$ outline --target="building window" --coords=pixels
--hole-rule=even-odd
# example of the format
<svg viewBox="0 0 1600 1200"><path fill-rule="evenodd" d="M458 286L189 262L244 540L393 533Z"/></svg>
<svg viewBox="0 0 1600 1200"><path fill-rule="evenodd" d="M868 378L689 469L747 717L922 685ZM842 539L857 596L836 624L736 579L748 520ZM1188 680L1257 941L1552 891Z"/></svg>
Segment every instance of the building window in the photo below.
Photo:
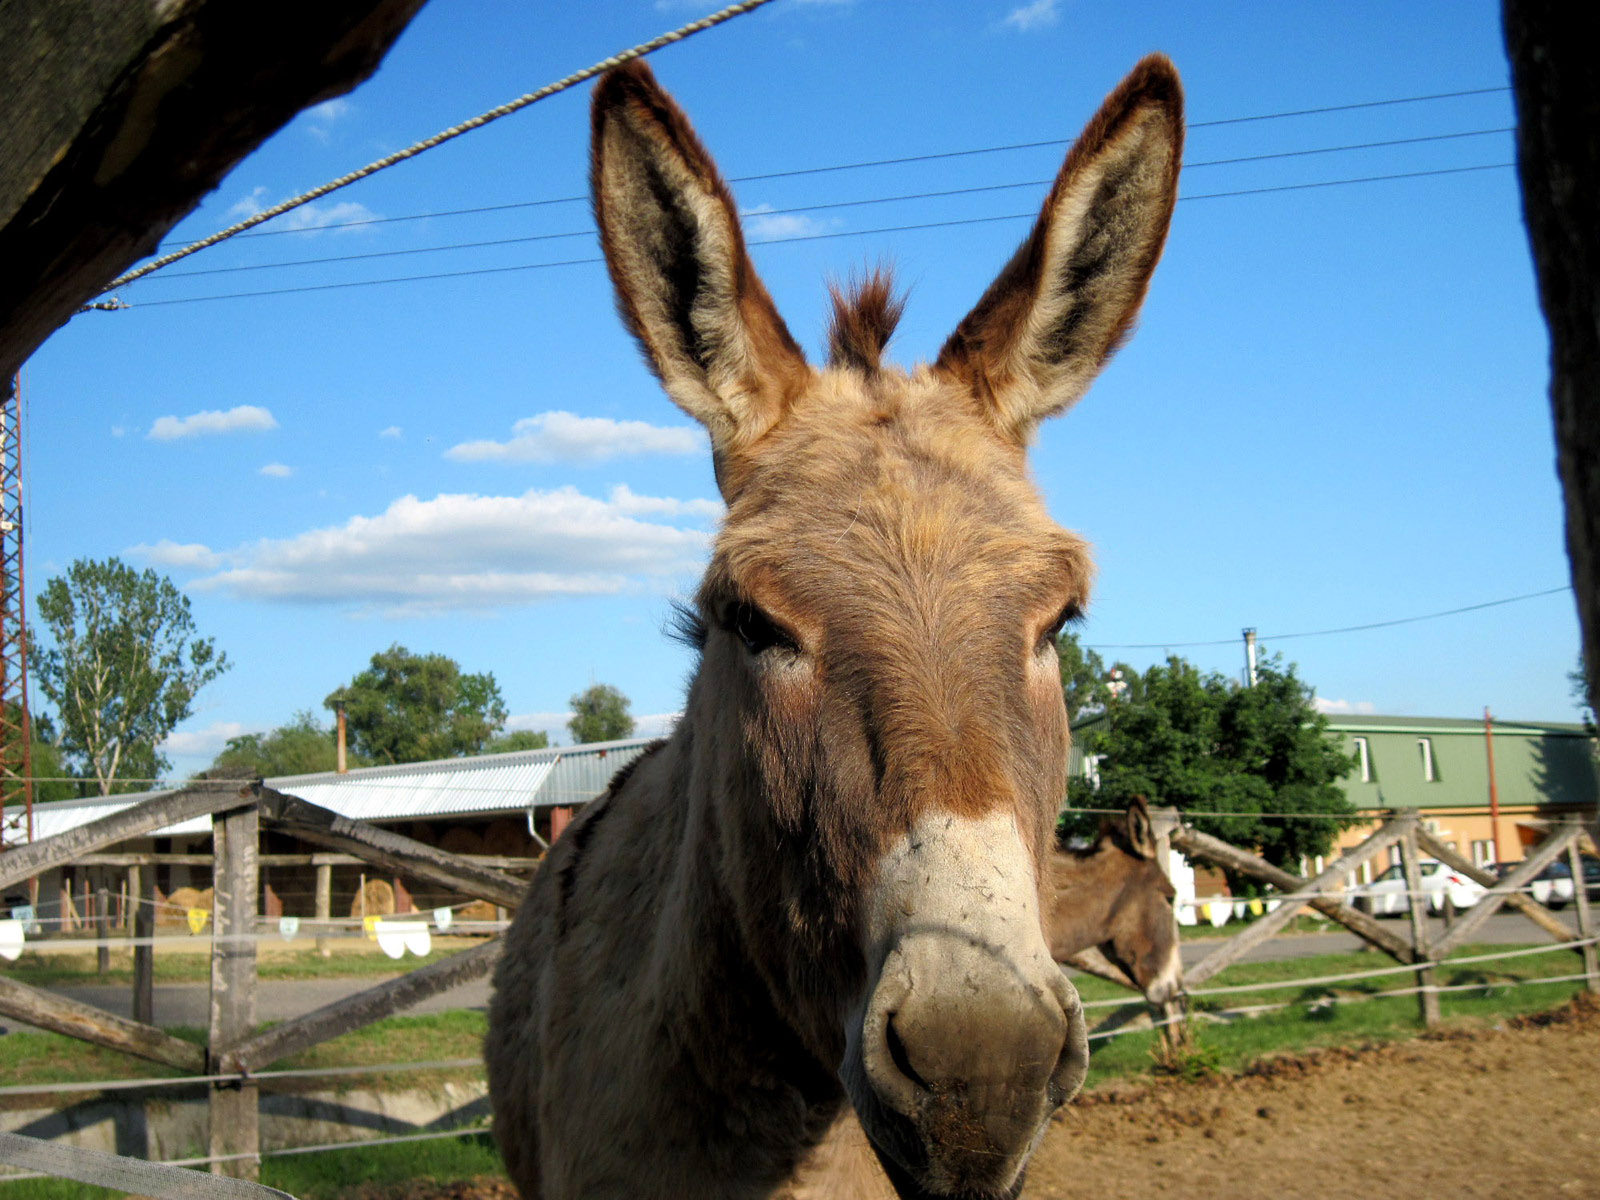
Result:
<svg viewBox="0 0 1600 1200"><path fill-rule="evenodd" d="M1369 744L1367 737L1354 737L1352 741L1354 750L1357 757L1357 773L1359 781L1365 783L1373 782L1375 778L1370 757Z"/></svg>
<svg viewBox="0 0 1600 1200"><path fill-rule="evenodd" d="M1484 839L1482 840L1473 840L1471 844L1471 855L1474 865L1484 868L1494 865L1495 860L1493 839Z"/></svg>
<svg viewBox="0 0 1600 1200"><path fill-rule="evenodd" d="M1431 738L1417 738L1421 759L1423 778L1426 782L1437 782L1439 777Z"/></svg>

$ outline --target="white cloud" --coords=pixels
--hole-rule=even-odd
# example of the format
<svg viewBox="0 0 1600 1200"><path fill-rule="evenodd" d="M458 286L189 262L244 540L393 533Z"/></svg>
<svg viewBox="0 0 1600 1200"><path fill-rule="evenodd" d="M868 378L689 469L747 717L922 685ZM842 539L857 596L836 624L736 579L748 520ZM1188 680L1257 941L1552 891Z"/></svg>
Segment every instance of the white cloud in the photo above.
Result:
<svg viewBox="0 0 1600 1200"><path fill-rule="evenodd" d="M561 596L611 594L642 589L663 589L702 566L711 535L700 524L722 511L716 502L641 496L619 487L605 500L587 496L570 486L550 491L531 490L519 496L441 495L429 500L403 496L376 517L355 516L341 526L248 544L214 556L215 570L191 586L256 601L334 604L389 616L429 616L455 611L484 611ZM199 567L210 551L203 546L165 550L169 558L187 553ZM152 559L163 547L139 548Z"/></svg>
<svg viewBox="0 0 1600 1200"><path fill-rule="evenodd" d="M339 201L324 203L311 201L260 225L259 229L273 229L312 233L321 229L354 226L350 232L364 232L368 227L360 223L376 220L379 214L356 201ZM229 208L226 214L239 220L253 217L271 206L266 187L257 187Z"/></svg>
<svg viewBox="0 0 1600 1200"><path fill-rule="evenodd" d="M641 421L618 421L607 418L581 417L566 411L551 411L517 421L512 428L512 438L505 442L482 440L461 443L446 451L446 457L456 461L471 461L595 463L626 455L653 454L694 454L706 452L706 439L699 429L686 426L657 426Z"/></svg>
<svg viewBox="0 0 1600 1200"><path fill-rule="evenodd" d="M318 104L306 110L306 117L323 124L329 124L348 116L355 110L348 98L336 97Z"/></svg>
<svg viewBox="0 0 1600 1200"><path fill-rule="evenodd" d="M240 722L218 721L201 730L173 732L160 745L161 751L177 755L213 758L226 747L227 742L231 739L252 731Z"/></svg>
<svg viewBox="0 0 1600 1200"><path fill-rule="evenodd" d="M1002 23L1023 32L1027 32L1055 24L1059 19L1058 4L1060 0L1032 0L1032 2L1021 6L1012 11L1004 18Z"/></svg>
<svg viewBox="0 0 1600 1200"><path fill-rule="evenodd" d="M771 204L763 204L741 211L741 217L747 234L754 239L769 240L782 240L819 234L827 228L824 224L802 214L773 213Z"/></svg>
<svg viewBox="0 0 1600 1200"><path fill-rule="evenodd" d="M377 436L384 439L400 439L403 435L403 429L398 426L392 425L380 430Z"/></svg>
<svg viewBox="0 0 1600 1200"><path fill-rule="evenodd" d="M127 431L126 426L120 425L116 425L111 428L111 433L114 438L120 438L124 437Z"/></svg>
<svg viewBox="0 0 1600 1200"><path fill-rule="evenodd" d="M146 437L156 440L167 440L242 432L259 432L278 428L278 423L267 408L253 405L242 405L226 411L212 410L201 411L186 417L167 416L159 417L152 425Z"/></svg>
<svg viewBox="0 0 1600 1200"><path fill-rule="evenodd" d="M1318 712L1325 714L1361 715L1374 713L1376 709L1372 701L1350 701L1342 699L1326 699L1314 696L1313 703Z"/></svg>
<svg viewBox="0 0 1600 1200"><path fill-rule="evenodd" d="M259 474L267 477L278 478L287 478L293 475L293 467L280 463L274 462L263 465L259 470Z"/></svg>
<svg viewBox="0 0 1600 1200"><path fill-rule="evenodd" d="M225 565L225 560L205 546L197 543L180 544L167 539L163 539L153 545L141 544L128 548L127 553L157 567L193 570L216 570Z"/></svg>

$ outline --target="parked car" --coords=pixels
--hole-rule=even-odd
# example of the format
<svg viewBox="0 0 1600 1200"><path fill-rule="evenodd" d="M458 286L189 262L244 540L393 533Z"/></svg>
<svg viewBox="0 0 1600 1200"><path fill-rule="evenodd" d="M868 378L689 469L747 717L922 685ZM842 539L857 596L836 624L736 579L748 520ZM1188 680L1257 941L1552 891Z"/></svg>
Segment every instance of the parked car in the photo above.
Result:
<svg viewBox="0 0 1600 1200"><path fill-rule="evenodd" d="M1487 889L1436 860L1424 859L1420 862L1421 886L1431 912L1442 912L1447 898L1458 911L1474 906ZM1403 915L1410 909L1403 867L1395 863L1370 883L1350 888L1346 894L1348 900L1360 910L1376 916Z"/></svg>
<svg viewBox="0 0 1600 1200"><path fill-rule="evenodd" d="M1570 863L1563 857L1550 864L1532 881L1530 891L1534 899L1552 909L1560 909L1573 900L1575 893ZM1600 858L1584 854L1581 859L1586 893L1591 901L1600 900Z"/></svg>

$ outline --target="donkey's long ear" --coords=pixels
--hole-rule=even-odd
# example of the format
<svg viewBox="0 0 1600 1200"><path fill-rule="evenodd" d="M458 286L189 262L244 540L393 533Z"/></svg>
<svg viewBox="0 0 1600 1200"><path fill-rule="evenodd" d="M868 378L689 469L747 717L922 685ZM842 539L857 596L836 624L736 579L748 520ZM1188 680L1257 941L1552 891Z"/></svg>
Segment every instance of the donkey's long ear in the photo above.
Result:
<svg viewBox="0 0 1600 1200"><path fill-rule="evenodd" d="M1110 95L1069 152L1031 234L941 350L937 366L961 379L986 404L1003 435L1024 443L1038 420L1062 411L1081 396L1130 329L1163 246L1176 197L1184 130L1182 91L1176 70L1165 56L1147 56Z"/></svg>
<svg viewBox="0 0 1600 1200"><path fill-rule="evenodd" d="M1142 795L1133 799L1127 811L1125 829L1129 845L1133 853L1141 857L1153 860L1157 858L1158 851L1147 802Z"/></svg>
<svg viewBox="0 0 1600 1200"><path fill-rule="evenodd" d="M708 428L719 461L763 435L778 420L807 377L806 362L749 261L732 196L686 118L641 60L610 71L597 86L593 100L591 180L595 213L621 313L673 401Z"/></svg>

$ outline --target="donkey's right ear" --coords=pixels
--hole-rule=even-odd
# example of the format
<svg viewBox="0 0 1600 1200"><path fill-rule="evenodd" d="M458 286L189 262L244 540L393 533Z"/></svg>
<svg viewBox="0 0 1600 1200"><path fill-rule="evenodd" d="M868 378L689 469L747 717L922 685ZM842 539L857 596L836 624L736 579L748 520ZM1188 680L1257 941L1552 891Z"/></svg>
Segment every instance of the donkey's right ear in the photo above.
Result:
<svg viewBox="0 0 1600 1200"><path fill-rule="evenodd" d="M591 179L595 216L622 315L673 401L708 428L721 470L728 456L753 443L777 423L810 374L804 358L748 258L733 198L685 116L640 59L606 73L597 87L593 99Z"/></svg>

